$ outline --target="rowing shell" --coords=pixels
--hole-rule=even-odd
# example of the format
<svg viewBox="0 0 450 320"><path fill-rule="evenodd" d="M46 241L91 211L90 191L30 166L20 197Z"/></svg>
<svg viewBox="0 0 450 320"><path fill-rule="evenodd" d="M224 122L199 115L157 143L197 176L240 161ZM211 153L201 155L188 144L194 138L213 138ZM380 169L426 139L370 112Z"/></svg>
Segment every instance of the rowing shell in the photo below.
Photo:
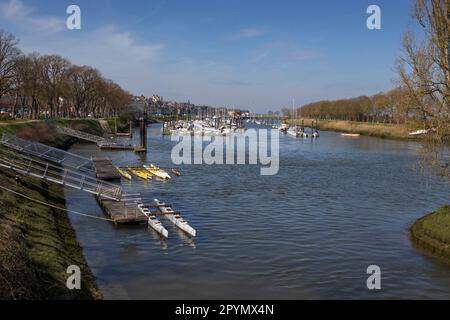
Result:
<svg viewBox="0 0 450 320"><path fill-rule="evenodd" d="M129 180L132 180L132 176L124 169L120 168L116 166L115 167L120 174L125 178Z"/></svg>
<svg viewBox="0 0 450 320"><path fill-rule="evenodd" d="M128 170L135 175L145 180L149 180L153 178L152 177L151 173L146 170L142 168L134 167L128 167Z"/></svg>
<svg viewBox="0 0 450 320"><path fill-rule="evenodd" d="M341 133L341 136L348 137L360 137L360 134L343 133Z"/></svg>
<svg viewBox="0 0 450 320"><path fill-rule="evenodd" d="M180 215L180 214L174 212L172 208L164 203L156 199L154 199L155 204L156 204L159 211L171 222L180 229L190 235L190 236L195 237L196 235L196 230L191 227Z"/></svg>
<svg viewBox="0 0 450 320"><path fill-rule="evenodd" d="M170 175L168 173L152 164L150 166L144 165L144 168L149 172L157 177L161 179L171 179Z"/></svg>
<svg viewBox="0 0 450 320"><path fill-rule="evenodd" d="M168 238L168 232L164 227L161 222L157 219L155 215L151 213L151 211L147 208L142 205L144 204L138 204L138 207L141 212L147 217L148 217L148 223L150 226L152 228L161 235L166 238Z"/></svg>

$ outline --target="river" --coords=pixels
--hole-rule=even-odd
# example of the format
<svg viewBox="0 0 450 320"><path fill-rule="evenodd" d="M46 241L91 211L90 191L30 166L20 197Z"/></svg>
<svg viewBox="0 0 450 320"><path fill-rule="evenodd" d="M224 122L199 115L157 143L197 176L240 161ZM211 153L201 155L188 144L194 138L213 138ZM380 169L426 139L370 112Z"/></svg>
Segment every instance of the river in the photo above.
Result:
<svg viewBox="0 0 450 320"><path fill-rule="evenodd" d="M420 174L416 169L420 145L416 142L387 140L369 137L345 138L334 132L322 132L320 138L314 141L280 135L280 170L276 176L260 176L260 166L226 165L187 165L179 167L183 175L167 182L153 181L146 183L135 178L130 182L122 181L124 191L144 193L149 199L156 198L172 204L197 231L197 237L192 240L162 220L169 230L169 239L163 240L146 227L115 227L110 223L74 215L70 217L87 260L106 299L383 299L387 298L420 299L450 299L450 267L424 255L413 247L408 237L408 227L418 218L450 201L449 182ZM145 159L132 152L101 152L93 144L75 144L70 151L87 156L101 155L110 157L119 165L154 163L162 167L172 167L170 155L174 144L169 137L161 137L161 125L151 125L148 132L148 152ZM93 196L77 190L65 188L67 207L72 210L103 216ZM367 290L368 265L378 265L381 269L381 290Z"/></svg>

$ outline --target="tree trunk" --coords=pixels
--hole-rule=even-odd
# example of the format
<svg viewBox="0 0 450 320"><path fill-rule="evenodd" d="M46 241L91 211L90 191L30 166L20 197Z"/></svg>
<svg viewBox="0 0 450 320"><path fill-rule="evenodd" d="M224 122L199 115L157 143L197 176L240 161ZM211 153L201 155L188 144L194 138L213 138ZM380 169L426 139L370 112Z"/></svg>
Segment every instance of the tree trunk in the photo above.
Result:
<svg viewBox="0 0 450 320"><path fill-rule="evenodd" d="M448 0L446 1L447 9L447 32L448 32L447 36L448 40L447 45L447 53L446 51L447 57L447 89L450 90L450 0ZM450 94L450 92L447 92L447 94Z"/></svg>

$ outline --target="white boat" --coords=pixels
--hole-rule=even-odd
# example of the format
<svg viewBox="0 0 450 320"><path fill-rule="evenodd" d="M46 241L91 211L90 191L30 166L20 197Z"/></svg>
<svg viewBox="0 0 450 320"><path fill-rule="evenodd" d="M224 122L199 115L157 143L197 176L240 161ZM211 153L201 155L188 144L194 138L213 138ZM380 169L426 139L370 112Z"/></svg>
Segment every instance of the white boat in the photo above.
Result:
<svg viewBox="0 0 450 320"><path fill-rule="evenodd" d="M341 136L350 137L360 137L360 134L343 133L341 133Z"/></svg>
<svg viewBox="0 0 450 320"><path fill-rule="evenodd" d="M178 128L180 129L175 129L171 131L171 134L179 136L186 136L186 135L190 136L194 135L194 133L193 131L186 128Z"/></svg>
<svg viewBox="0 0 450 320"><path fill-rule="evenodd" d="M159 178L164 180L167 179L171 179L171 176L165 171L157 167L152 164L149 165L151 166L144 165L143 167L149 172L155 176Z"/></svg>
<svg viewBox="0 0 450 320"><path fill-rule="evenodd" d="M176 226L183 231L193 237L197 236L196 235L196 230L191 227L181 216L179 213L174 212L172 208L164 203L165 202L161 202L157 199L153 199L156 205L158 210L170 221Z"/></svg>
<svg viewBox="0 0 450 320"><path fill-rule="evenodd" d="M290 127L288 124L284 123L280 125L279 130L282 132L286 133L287 131Z"/></svg>
<svg viewBox="0 0 450 320"><path fill-rule="evenodd" d="M138 207L141 212L147 217L148 217L148 222L149 226L161 235L166 238L168 238L168 232L164 227L161 222L157 219L155 215L151 213L151 211L142 204L138 204Z"/></svg>
<svg viewBox="0 0 450 320"><path fill-rule="evenodd" d="M291 128L290 128L285 132L288 134L292 136L297 137L299 136L299 133L297 129L293 127Z"/></svg>
<svg viewBox="0 0 450 320"><path fill-rule="evenodd" d="M222 130L222 134L223 136L230 135L235 132L235 130L231 128L225 128Z"/></svg>
<svg viewBox="0 0 450 320"><path fill-rule="evenodd" d="M409 133L409 136L419 136L429 134L431 132L435 132L436 129L432 128L434 129L425 129L419 130Z"/></svg>
<svg viewBox="0 0 450 320"><path fill-rule="evenodd" d="M222 135L222 133L219 129L211 128L204 128L204 135L207 136L217 136Z"/></svg>

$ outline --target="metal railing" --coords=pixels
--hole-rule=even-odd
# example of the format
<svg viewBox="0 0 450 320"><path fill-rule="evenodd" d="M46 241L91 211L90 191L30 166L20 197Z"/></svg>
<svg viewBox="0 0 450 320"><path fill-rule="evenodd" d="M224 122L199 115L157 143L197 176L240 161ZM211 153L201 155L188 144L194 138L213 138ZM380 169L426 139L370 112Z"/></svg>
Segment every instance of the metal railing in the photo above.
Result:
<svg viewBox="0 0 450 320"><path fill-rule="evenodd" d="M85 172L91 174L95 175L95 169L92 160L79 155L61 150L41 143L20 138L14 135L4 133L0 142L2 145L20 152L26 154L41 158L56 164Z"/></svg>
<svg viewBox="0 0 450 320"><path fill-rule="evenodd" d="M61 126L57 126L57 130L61 133L67 135L78 138L88 141L96 143L99 147L100 146L111 143L108 140L102 137L94 135L84 132L72 129L67 127Z"/></svg>
<svg viewBox="0 0 450 320"><path fill-rule="evenodd" d="M0 166L11 169L19 173L63 185L87 192L98 196L117 201L120 201L122 197L122 191L120 186L100 180L71 169L65 168L35 159L12 150L7 150L3 148L0 148Z"/></svg>

